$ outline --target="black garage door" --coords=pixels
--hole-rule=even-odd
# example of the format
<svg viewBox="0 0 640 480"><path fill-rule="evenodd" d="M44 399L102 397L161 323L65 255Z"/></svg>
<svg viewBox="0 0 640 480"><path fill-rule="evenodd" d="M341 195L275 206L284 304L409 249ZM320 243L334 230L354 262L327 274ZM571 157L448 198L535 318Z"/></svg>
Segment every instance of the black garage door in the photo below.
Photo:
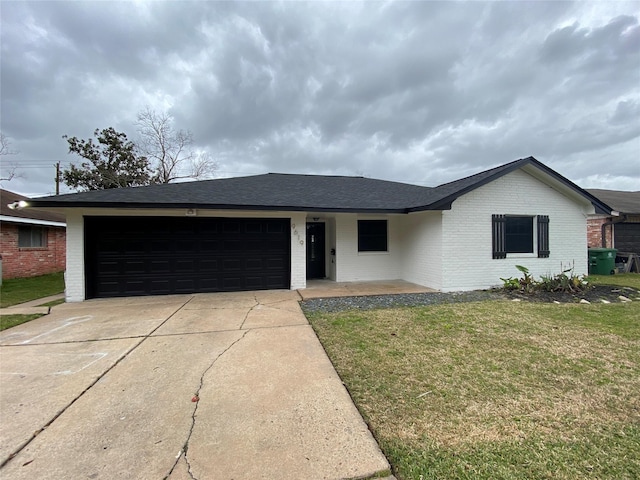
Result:
<svg viewBox="0 0 640 480"><path fill-rule="evenodd" d="M86 298L186 293L234 291L290 288L290 219L257 219L178 217L85 217L85 248Z"/></svg>
<svg viewBox="0 0 640 480"><path fill-rule="evenodd" d="M615 224L614 228L615 234L615 248L619 251L624 252L640 254L640 223L621 223L619 224Z"/></svg>

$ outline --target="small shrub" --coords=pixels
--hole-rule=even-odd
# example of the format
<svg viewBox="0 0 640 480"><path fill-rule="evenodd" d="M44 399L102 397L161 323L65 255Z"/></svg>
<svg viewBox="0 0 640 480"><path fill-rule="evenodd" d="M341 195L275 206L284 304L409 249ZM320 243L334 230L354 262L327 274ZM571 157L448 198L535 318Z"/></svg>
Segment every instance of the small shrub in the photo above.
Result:
<svg viewBox="0 0 640 480"><path fill-rule="evenodd" d="M569 268L563 268L561 264L561 273L554 275L542 275L539 281L534 280L527 267L516 265L516 268L523 273L522 277L517 279L511 278L500 278L503 282L503 289L509 291L519 291L523 293L530 294L539 291L573 293L582 292L589 289L590 285L587 281L585 276L581 276L575 275L573 265Z"/></svg>

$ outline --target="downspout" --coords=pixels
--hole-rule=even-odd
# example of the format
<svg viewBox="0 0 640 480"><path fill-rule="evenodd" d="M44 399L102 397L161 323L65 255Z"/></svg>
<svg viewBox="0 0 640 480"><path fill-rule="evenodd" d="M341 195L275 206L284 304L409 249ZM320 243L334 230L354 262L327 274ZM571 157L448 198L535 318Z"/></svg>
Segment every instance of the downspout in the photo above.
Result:
<svg viewBox="0 0 640 480"><path fill-rule="evenodd" d="M606 241L606 226L612 226L612 233L611 237L612 241L612 244L610 248L613 248L613 225L618 224L616 223L621 223L627 220L627 215L624 214L620 216L620 215L616 218L606 222L602 224L601 229L601 243L603 248L607 248Z"/></svg>

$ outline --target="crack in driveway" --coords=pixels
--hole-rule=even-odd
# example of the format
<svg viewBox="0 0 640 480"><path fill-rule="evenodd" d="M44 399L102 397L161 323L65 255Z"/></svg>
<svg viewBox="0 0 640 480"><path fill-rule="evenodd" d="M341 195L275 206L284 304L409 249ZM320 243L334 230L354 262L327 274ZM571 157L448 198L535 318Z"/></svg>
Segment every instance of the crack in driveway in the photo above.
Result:
<svg viewBox="0 0 640 480"><path fill-rule="evenodd" d="M109 367L103 372L64 407L54 414L52 418L45 423L42 427L38 429L26 440L21 444L0 463L0 470L6 465L31 443L36 437L46 429L82 397L112 370L125 359L147 339L189 303L193 298L193 296L181 305L148 333L140 338L140 340L123 354ZM38 344L23 344L17 346L24 348ZM58 342L50 342L53 344Z"/></svg>
<svg viewBox="0 0 640 480"><path fill-rule="evenodd" d="M243 339L250 330L251 329L244 331L241 337L232 342L229 346L213 359L209 366L202 373L197 391L194 394L195 402L195 406L191 416L192 420L188 434L182 449L179 453L174 464L168 474L163 478L166 480L170 477L177 465L180 459L183 454L187 465L187 472L192 480L197 480L193 474L191 465L188 458L188 453L189 443L195 427L196 421L196 415L198 408L200 399L199 396L204 384L204 378L209 371L221 357Z"/></svg>

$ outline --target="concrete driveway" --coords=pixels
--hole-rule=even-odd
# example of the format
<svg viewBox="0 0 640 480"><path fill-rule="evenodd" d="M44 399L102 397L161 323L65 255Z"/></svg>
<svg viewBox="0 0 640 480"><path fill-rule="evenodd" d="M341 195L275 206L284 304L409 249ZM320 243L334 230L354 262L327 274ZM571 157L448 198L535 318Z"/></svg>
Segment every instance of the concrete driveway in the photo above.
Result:
<svg viewBox="0 0 640 480"><path fill-rule="evenodd" d="M367 478L390 468L351 400L298 305L298 292L284 291L253 292L98 300L56 306L50 315L0 333L0 478L170 479L328 479Z"/></svg>

